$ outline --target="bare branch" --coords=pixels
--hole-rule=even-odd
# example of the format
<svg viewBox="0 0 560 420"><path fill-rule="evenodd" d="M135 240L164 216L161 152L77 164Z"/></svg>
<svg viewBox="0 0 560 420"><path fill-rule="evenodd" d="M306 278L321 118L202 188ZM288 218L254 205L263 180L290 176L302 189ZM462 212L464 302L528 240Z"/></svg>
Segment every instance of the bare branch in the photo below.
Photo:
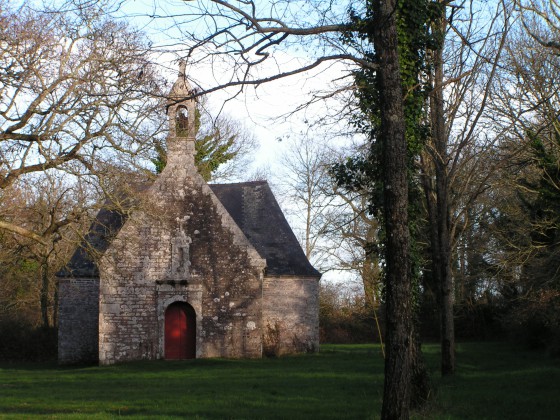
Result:
<svg viewBox="0 0 560 420"><path fill-rule="evenodd" d="M29 230L17 225L0 220L0 229L4 229L17 234L26 238L30 239L43 245L47 245L48 241L43 237Z"/></svg>

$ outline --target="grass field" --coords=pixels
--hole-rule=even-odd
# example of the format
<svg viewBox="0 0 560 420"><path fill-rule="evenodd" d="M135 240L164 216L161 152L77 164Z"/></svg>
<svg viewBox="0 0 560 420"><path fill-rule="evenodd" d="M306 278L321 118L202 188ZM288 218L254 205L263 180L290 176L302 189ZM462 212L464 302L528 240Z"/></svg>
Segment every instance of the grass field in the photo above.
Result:
<svg viewBox="0 0 560 420"><path fill-rule="evenodd" d="M102 367L60 368L53 364L0 364L0 418L86 418L103 419L121 416L131 418L256 419L376 419L380 411L382 394L383 364L378 347L370 345L335 346L324 345L320 354L260 360L198 360L179 362L154 361ZM438 351L435 345L424 346L424 352L433 377L434 395L427 407L413 416L418 419L560 419L560 361L545 358L536 353L515 351L506 343L469 343L458 345L458 374L453 378L441 379L437 373Z"/></svg>

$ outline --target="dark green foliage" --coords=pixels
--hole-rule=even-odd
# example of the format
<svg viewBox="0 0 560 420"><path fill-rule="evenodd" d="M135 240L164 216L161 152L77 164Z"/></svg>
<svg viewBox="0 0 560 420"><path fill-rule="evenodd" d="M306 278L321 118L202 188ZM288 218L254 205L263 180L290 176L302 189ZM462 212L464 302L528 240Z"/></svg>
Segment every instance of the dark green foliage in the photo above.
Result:
<svg viewBox="0 0 560 420"><path fill-rule="evenodd" d="M533 350L545 350L554 357L560 358L560 291L552 289L548 289L528 294L513 304L509 302L509 312L503 319L503 326L508 332L512 340L522 344L526 347Z"/></svg>
<svg viewBox="0 0 560 420"><path fill-rule="evenodd" d="M155 173L160 174L166 166L167 162L167 150L164 142L158 139L154 139L153 141L155 156L151 158L151 162L155 165Z"/></svg>
<svg viewBox="0 0 560 420"><path fill-rule="evenodd" d="M22 320L2 320L0 323L0 360L5 361L49 361L56 360L57 354L57 332L55 328L39 327L35 327L28 323Z"/></svg>
<svg viewBox="0 0 560 420"><path fill-rule="evenodd" d="M430 134L426 108L428 96L430 63L427 57L427 51L437 43L442 34L432 34L430 25L442 6L430 1L399 0L398 4L397 17L399 44L399 54L406 123L406 137L408 148L409 210L409 229L411 236L410 264L411 268L411 278L418 282L423 266L426 240L421 239L424 221L421 190L417 170L418 156ZM369 148L365 155L349 157L344 163L334 165L331 172L338 185L350 191L366 191L369 198L369 212L381 222L382 229L379 234L380 243L371 245L368 251L378 253L382 264L384 260L383 197L383 174L385 166L382 156L382 148L378 138L381 120L380 115L384 105L380 98L376 70L361 68L354 73L357 88L357 96L360 112L354 116L353 123L358 130L368 136L370 141ZM370 2L363 15L352 9L349 14L352 31L346 32L341 36L346 44L353 45L367 41L373 45L372 37L374 20ZM373 62L378 61L372 48L367 58ZM417 295L414 302L420 301ZM418 295L418 283L415 288Z"/></svg>
<svg viewBox="0 0 560 420"><path fill-rule="evenodd" d="M497 207L492 213L487 227L491 228L498 239L498 247L513 261L512 267L519 268L521 273L512 273L507 276L501 275L506 279L520 278L518 284L511 288L512 281L500 289L505 298L516 298L533 290L553 288L560 291L560 134L554 133L549 136L532 131L527 133L524 152L512 158L512 168L515 193L508 202ZM499 268L489 265L497 273ZM521 253L522 257L517 256Z"/></svg>
<svg viewBox="0 0 560 420"><path fill-rule="evenodd" d="M399 58L403 88L403 95L405 107L406 133L410 159L414 159L421 150L429 133L429 127L426 115L426 102L428 93L427 74L429 70L429 62L426 56L426 52L435 42L435 37L430 31L430 23L434 15L434 7L440 7L428 0L419 1L409 0L400 0L398 4L397 19L399 42ZM355 116L353 123L360 131L369 135L375 145L378 134L380 121L380 113L383 108L379 95L379 89L377 85L377 73L371 69L361 68L354 73L358 89L357 93L361 112ZM370 5L363 16L359 16L355 10L350 10L350 18L354 28L354 32L344 34L344 40L351 45L367 39L372 45L373 21L373 13ZM378 61L373 50L365 57L374 62ZM372 156L381 157L373 149Z"/></svg>
<svg viewBox="0 0 560 420"><path fill-rule="evenodd" d="M527 132L522 151L513 157L512 164L517 193L493 212L493 227L497 241L496 245L505 261L498 260L497 267L490 261L488 273L492 274L498 283L499 303L504 310L502 326L516 342L520 342L530 348L543 349L560 356L560 279L560 137L556 122L542 124Z"/></svg>
<svg viewBox="0 0 560 420"><path fill-rule="evenodd" d="M195 159L195 163L201 175L206 181L210 180L213 172L218 169L218 167L232 159L236 156L236 152L232 152L230 151L236 140L236 135L224 138L218 127L212 134L204 136L196 140L195 145L196 152Z"/></svg>
<svg viewBox="0 0 560 420"><path fill-rule="evenodd" d="M217 170L219 166L235 158L240 149L234 147L238 137L237 133L232 133L228 126L214 127L210 130L204 130L204 134L200 131L201 125L201 112L197 109L195 115L195 130L198 134L195 140L195 163L202 177L207 181L211 179L213 173ZM155 167L156 174L161 173L167 164L167 149L165 143L158 139L153 140L155 156L150 159Z"/></svg>
<svg viewBox="0 0 560 420"><path fill-rule="evenodd" d="M489 294L489 295L482 298L474 302L462 302L455 305L454 315L455 331L456 340L493 340L505 337L502 325L502 322L505 312L503 305L496 299ZM432 307L435 313L431 316L422 313L421 317L423 338L435 340L439 339L440 322L437 308Z"/></svg>
<svg viewBox="0 0 560 420"><path fill-rule="evenodd" d="M535 287L551 288L560 291L560 134L555 132L545 139L533 131L527 134L533 158L532 163L536 169L539 176L534 182L525 181L523 186L536 192L536 198L527 197L523 199L529 213L533 228L531 238L532 244L535 249L532 264L526 265L526 278L532 278L532 284L538 283Z"/></svg>

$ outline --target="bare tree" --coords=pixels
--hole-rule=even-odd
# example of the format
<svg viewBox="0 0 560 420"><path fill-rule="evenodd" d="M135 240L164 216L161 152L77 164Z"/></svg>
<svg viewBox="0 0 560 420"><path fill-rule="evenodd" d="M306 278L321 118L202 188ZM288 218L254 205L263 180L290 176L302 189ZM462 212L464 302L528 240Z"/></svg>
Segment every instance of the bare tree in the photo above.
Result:
<svg viewBox="0 0 560 420"><path fill-rule="evenodd" d="M335 259L336 269L356 271L361 279L367 305L371 308L378 308L381 303L381 292L383 279L379 254L377 248L380 243L379 233L380 227L379 221L368 212L369 205L367 195L362 192L350 192L336 188L337 197L340 202L337 217L333 219L329 230L325 235L333 242L329 247L330 255Z"/></svg>
<svg viewBox="0 0 560 420"><path fill-rule="evenodd" d="M299 137L294 140L289 140L280 161L282 165L282 178L281 182L286 196L290 197L290 205L285 206L288 214L295 219L297 225L303 226L303 231L299 236L306 256L322 271L327 270L324 249L321 244L326 231L330 227L334 197L332 193L332 182L329 175L329 148L324 144L310 138Z"/></svg>
<svg viewBox="0 0 560 420"><path fill-rule="evenodd" d="M349 148L328 147L323 138L298 137L294 140L288 140L286 149L280 160L282 164L281 185L283 191L281 195L289 198L284 206L284 211L294 222L295 231L301 230L299 238L306 255L319 270L324 273L331 271L347 273L360 281L367 309L378 310L381 303L382 273L378 250L380 222L368 212L368 195L366 191L347 190L337 185L333 171L333 165L357 154L363 154L366 145L354 145ZM376 328L380 330L379 322Z"/></svg>
<svg viewBox="0 0 560 420"><path fill-rule="evenodd" d="M165 18L167 33L177 33L170 42L175 41L174 47L178 53L183 54L193 68L212 62L211 70L217 82L215 86L205 87L204 92L209 93L220 89L236 87L240 91L249 86L255 86L285 77L306 72L344 59L359 66L376 67L374 63L362 58L366 55L350 49L340 36L344 31L352 29L347 16L349 5L347 1L324 2L313 0L299 0L290 2L274 1L260 3L254 1L238 2L216 0L212 1L187 3L185 7L172 9L175 13L155 5L151 17L160 21ZM284 52L288 54L304 49L306 54L297 54L293 59L282 60L278 54ZM192 31L187 28L196 26L198 30Z"/></svg>
<svg viewBox="0 0 560 420"><path fill-rule="evenodd" d="M496 2L493 10L479 10L487 14L484 18L474 19L478 6L466 0L462 5L451 5L441 2L440 15L434 19L431 29L439 43L429 52L433 67L430 77L429 113L431 134L422 163L424 175L422 180L425 192L430 231L430 245L432 265L432 276L435 281L440 309L442 356L441 370L443 375L452 374L455 368L455 349L454 314L455 291L452 265L458 237L467 226L468 213L479 195L483 193L491 173L484 151L493 145L495 138L484 134L491 122L488 105L499 66L509 24L509 11L505 2Z"/></svg>
<svg viewBox="0 0 560 420"><path fill-rule="evenodd" d="M158 75L150 63L146 43L140 33L123 24L105 17L95 8L74 13L36 12L25 4L17 9L11 9L5 0L0 0L0 66L4 69L0 74L0 195L20 178L50 170L61 170L73 175L96 174L103 163L115 159L131 163L144 153L150 139L160 131L163 119L158 115L161 93ZM39 233L25 227L16 220L9 221L0 215L0 227L43 244L49 243L52 229Z"/></svg>
<svg viewBox="0 0 560 420"><path fill-rule="evenodd" d="M516 0L515 3L521 14L521 22L525 30L534 40L554 54L560 53L560 43L557 36L560 31L560 2L557 0Z"/></svg>
<svg viewBox="0 0 560 420"><path fill-rule="evenodd" d="M52 170L19 179L4 190L6 194L0 202L0 212L6 222L16 224L41 237L41 242L23 235L12 234L7 229L0 238L0 248L5 250L1 257L6 269L5 273L0 273L1 280L8 289L16 287L19 293L5 298L4 305L12 311L21 310L23 306L28 306L26 310L32 312L29 308L38 307L42 325L46 327L56 325L56 291L55 274L66 262L80 238L80 232L88 226L93 215L92 207L96 202L96 193L81 180L68 182L68 178L63 173ZM21 274L28 278L22 278Z"/></svg>
<svg viewBox="0 0 560 420"><path fill-rule="evenodd" d="M495 180L493 187L503 193L489 205L494 216L491 225L492 236L499 249L491 246L487 247L488 258L501 274L497 282L504 294L514 295L520 302L529 297L534 298L540 290L558 288L559 273L557 239L559 226L556 198L560 190L558 171L560 156L560 125L558 121L560 114L560 96L558 92L560 61L557 40L560 33L560 6L557 1L544 2L536 1L517 1L521 25L511 32L505 55L503 76L494 96L494 109L496 126L501 130L500 143L497 151L504 164L499 178Z"/></svg>

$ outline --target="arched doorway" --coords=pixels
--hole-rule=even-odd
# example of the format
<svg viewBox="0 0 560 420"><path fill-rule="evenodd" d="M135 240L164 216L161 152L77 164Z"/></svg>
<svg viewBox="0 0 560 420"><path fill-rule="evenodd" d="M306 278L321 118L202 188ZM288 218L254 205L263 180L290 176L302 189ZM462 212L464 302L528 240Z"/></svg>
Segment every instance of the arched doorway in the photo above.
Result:
<svg viewBox="0 0 560 420"><path fill-rule="evenodd" d="M196 358L196 315L192 306L184 302L174 302L168 306L165 312L165 359L174 360Z"/></svg>

